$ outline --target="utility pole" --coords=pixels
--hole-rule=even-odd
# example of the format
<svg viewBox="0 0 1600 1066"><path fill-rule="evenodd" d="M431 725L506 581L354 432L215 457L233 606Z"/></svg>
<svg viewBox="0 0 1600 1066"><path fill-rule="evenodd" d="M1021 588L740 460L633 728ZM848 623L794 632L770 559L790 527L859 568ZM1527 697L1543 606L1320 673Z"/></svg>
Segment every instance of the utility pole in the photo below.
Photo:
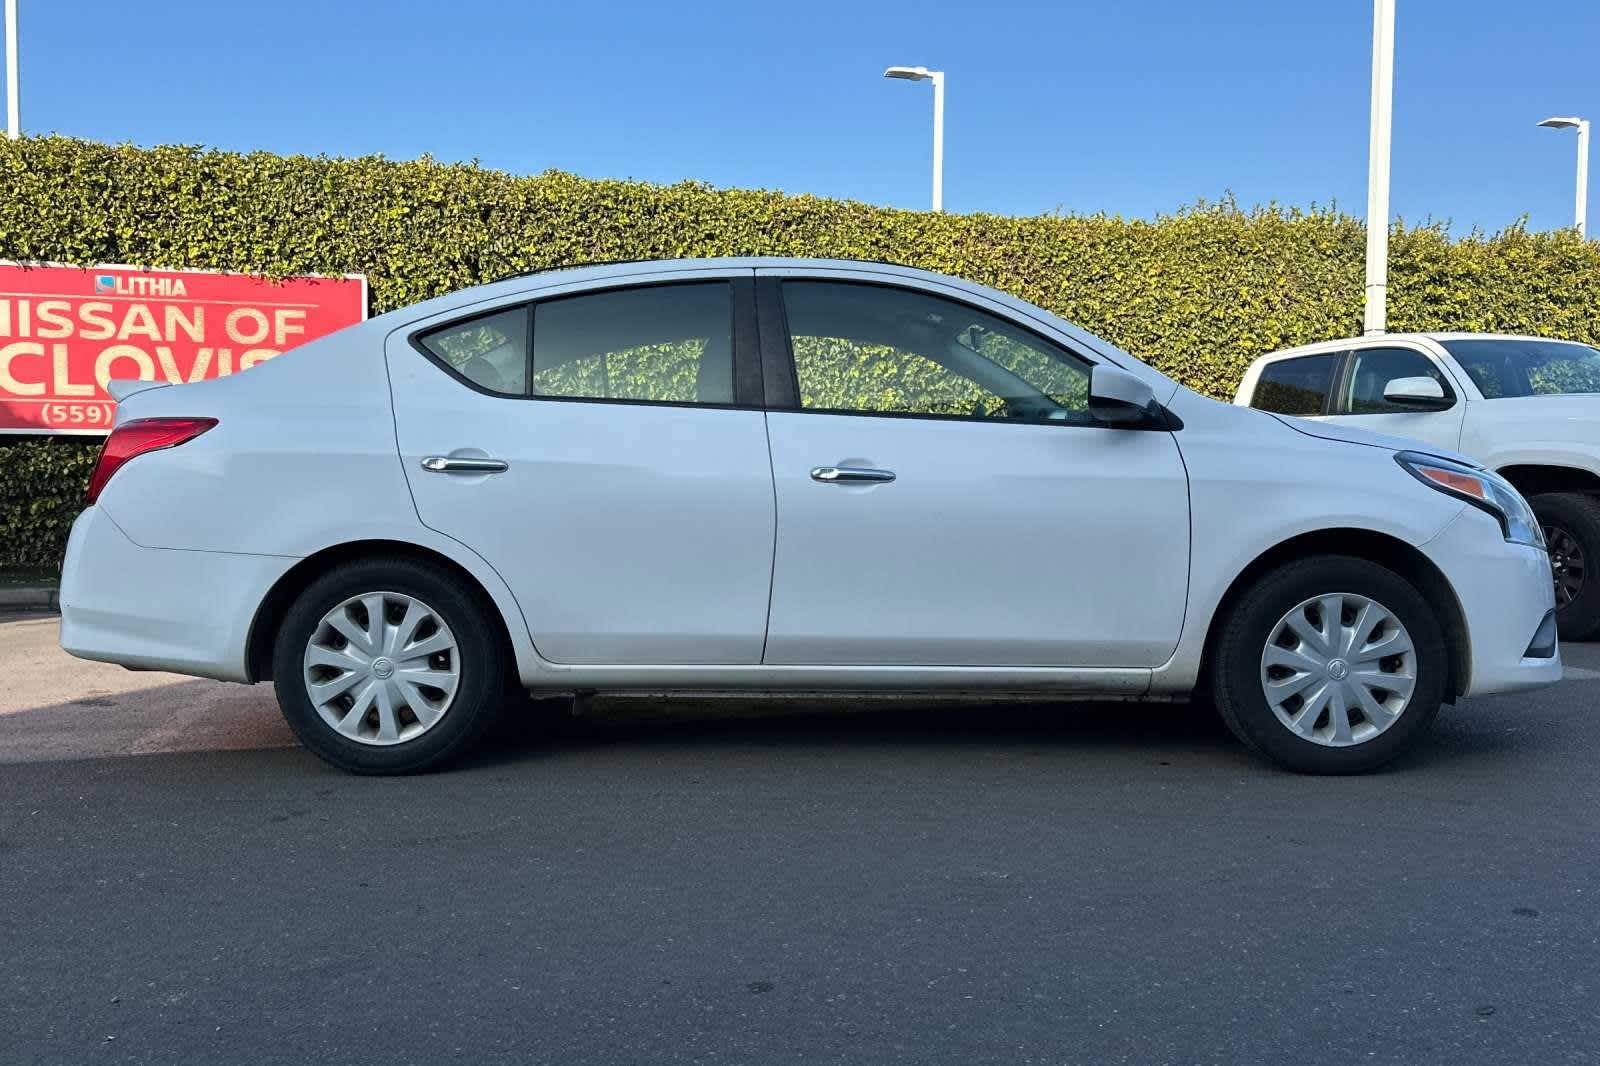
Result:
<svg viewBox="0 0 1600 1066"><path fill-rule="evenodd" d="M1368 335L1386 332L1387 268L1394 38L1395 0L1374 0L1373 48L1367 218L1364 331Z"/></svg>
<svg viewBox="0 0 1600 1066"><path fill-rule="evenodd" d="M20 138L19 76L17 0L5 0L7 115L7 136L13 140Z"/></svg>

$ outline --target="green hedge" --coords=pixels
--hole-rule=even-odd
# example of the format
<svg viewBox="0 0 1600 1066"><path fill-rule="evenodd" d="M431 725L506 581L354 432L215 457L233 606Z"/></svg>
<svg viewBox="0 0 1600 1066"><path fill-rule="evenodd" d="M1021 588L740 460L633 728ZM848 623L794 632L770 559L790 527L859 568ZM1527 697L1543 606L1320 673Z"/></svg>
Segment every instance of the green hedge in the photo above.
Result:
<svg viewBox="0 0 1600 1066"><path fill-rule="evenodd" d="M80 439L64 438L53 440L23 440L0 445L0 457L5 461L0 470L0 568L53 570L58 566L68 528L82 507L85 485L93 467L98 443L86 444Z"/></svg>
<svg viewBox="0 0 1600 1066"><path fill-rule="evenodd" d="M1338 212L1204 204L1152 221L1090 216L933 215L781 193L585 180L558 171L525 178L466 165L225 153L180 146L144 149L50 137L0 143L0 258L229 269L269 274L364 272L377 312L519 271L565 263L644 258L754 254L833 256L898 261L987 283L1048 308L1114 341L1200 391L1229 397L1250 358L1279 347L1360 332L1364 227ZM1533 235L1520 228L1451 240L1441 226L1398 227L1391 240L1390 328L1518 331L1600 341L1600 248L1566 232ZM55 560L89 463L83 444L20 442L8 444L0 471L0 568Z"/></svg>

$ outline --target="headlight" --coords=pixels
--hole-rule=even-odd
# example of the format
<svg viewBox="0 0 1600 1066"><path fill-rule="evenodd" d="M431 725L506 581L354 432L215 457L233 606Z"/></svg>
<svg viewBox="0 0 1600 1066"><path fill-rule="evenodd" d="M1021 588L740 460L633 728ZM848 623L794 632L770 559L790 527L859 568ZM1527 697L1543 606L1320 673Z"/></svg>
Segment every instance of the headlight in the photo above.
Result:
<svg viewBox="0 0 1600 1066"><path fill-rule="evenodd" d="M1500 524L1506 541L1542 548L1545 543L1540 525L1528 503L1505 479L1489 471L1421 453L1408 451L1395 454L1396 461L1405 469L1431 488L1460 498L1494 516Z"/></svg>

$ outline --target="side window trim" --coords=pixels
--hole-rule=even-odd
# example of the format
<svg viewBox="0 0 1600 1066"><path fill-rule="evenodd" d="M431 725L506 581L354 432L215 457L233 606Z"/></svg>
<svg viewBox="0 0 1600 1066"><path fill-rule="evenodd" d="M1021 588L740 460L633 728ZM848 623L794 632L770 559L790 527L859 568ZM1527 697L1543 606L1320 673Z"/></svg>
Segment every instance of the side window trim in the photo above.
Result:
<svg viewBox="0 0 1600 1066"><path fill-rule="evenodd" d="M793 358L786 316L780 292L780 279L772 276L761 276L756 279L757 314L759 331L760 357L764 383L764 402L767 410L800 410L797 372Z"/></svg>
<svg viewBox="0 0 1600 1066"><path fill-rule="evenodd" d="M515 299L455 317L438 317L404 332L409 346L454 380L479 394L501 400L681 407L716 409L762 409L763 354L756 307L753 270L724 276L703 276L642 282L619 279L618 284L601 284L542 297ZM726 284L730 293L730 335L734 397L733 404L692 401L647 400L626 398L539 395L533 392L535 309L540 304L604 293L706 283ZM520 308L525 316L525 364L528 372L522 393L498 392L471 380L423 344L422 337Z"/></svg>
<svg viewBox="0 0 1600 1066"><path fill-rule="evenodd" d="M1325 400L1322 414L1326 417L1330 417L1348 414L1348 395L1353 377L1355 364L1353 348L1336 351L1336 359L1328 395Z"/></svg>
<svg viewBox="0 0 1600 1066"><path fill-rule="evenodd" d="M834 416L976 422L1004 425L1035 425L1068 428L1116 428L1095 421L1002 419L978 416L859 410L810 409L801 406L798 379L782 292L783 282L816 282L853 285L901 291L947 301L999 319L1074 363L1089 373L1101 362L1012 316L944 292L898 284L891 280L880 280L830 274L810 275L785 271L780 274L757 274L757 291L761 349L768 410ZM997 370L1010 373L997 365Z"/></svg>

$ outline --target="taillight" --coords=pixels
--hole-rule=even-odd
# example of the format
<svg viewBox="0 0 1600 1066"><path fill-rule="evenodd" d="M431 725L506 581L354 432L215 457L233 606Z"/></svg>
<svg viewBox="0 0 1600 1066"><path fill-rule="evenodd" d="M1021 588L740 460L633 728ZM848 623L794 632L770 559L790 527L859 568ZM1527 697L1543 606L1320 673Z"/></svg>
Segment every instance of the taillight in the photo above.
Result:
<svg viewBox="0 0 1600 1066"><path fill-rule="evenodd" d="M216 418L156 417L132 420L114 428L104 443L87 488L87 503L93 504L116 471L128 461L146 452L175 447L193 439L218 424Z"/></svg>

